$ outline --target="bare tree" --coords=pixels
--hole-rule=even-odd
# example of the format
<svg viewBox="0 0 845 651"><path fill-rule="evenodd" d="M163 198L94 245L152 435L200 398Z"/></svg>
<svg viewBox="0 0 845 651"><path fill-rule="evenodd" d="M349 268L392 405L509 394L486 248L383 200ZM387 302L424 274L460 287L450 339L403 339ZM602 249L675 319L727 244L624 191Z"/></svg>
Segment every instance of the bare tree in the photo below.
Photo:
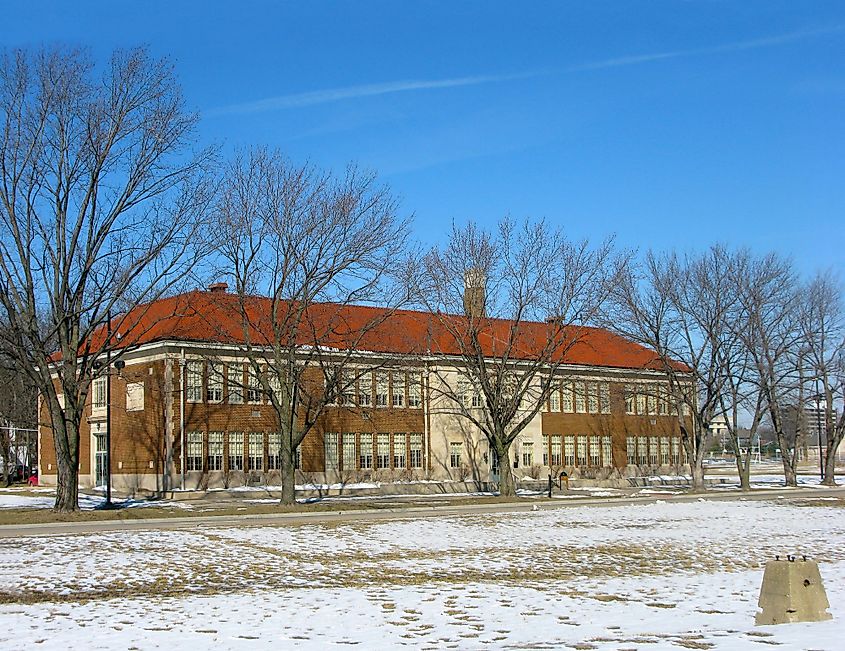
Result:
<svg viewBox="0 0 845 651"><path fill-rule="evenodd" d="M743 326L737 330L751 360L750 381L756 384L780 449L783 464L786 485L795 487L797 468L800 430L794 438L788 435L789 410L803 403L803 382L801 378L804 352L798 315L800 295L796 275L790 262L775 254L760 257L750 257L745 261L739 288L740 312L739 321ZM799 429L802 419L798 417Z"/></svg>
<svg viewBox="0 0 845 651"><path fill-rule="evenodd" d="M223 275L233 281L237 297L237 310L241 327L240 350L249 364L250 374L272 406L281 440L280 463L283 505L295 504L295 451L327 410L355 387L358 378L387 362L360 355L362 343L407 296L407 290L394 282L394 268L401 268L409 221L398 216L398 201L373 175L351 167L338 176L288 162L279 153L256 148L239 156L228 168L216 213L221 258L227 264ZM352 305L377 304L382 309L366 312L350 310Z"/></svg>
<svg viewBox="0 0 845 651"><path fill-rule="evenodd" d="M654 367L666 374L671 411L677 415L686 457L691 469L693 490L705 490L703 462L707 447L711 422L718 411L730 409L725 392L732 356L736 347L736 339L729 326L736 302L736 294L732 287L730 254L722 247L716 246L702 254L682 257L675 254L660 255L650 252L639 270L635 269L615 288L612 326L624 336L655 351Z"/></svg>
<svg viewBox="0 0 845 651"><path fill-rule="evenodd" d="M845 435L845 410L842 405L845 391L845 310L843 310L842 287L830 273L818 275L804 287L800 300L799 320L803 357L810 363L813 374L812 381L817 382L813 400L818 400L817 408L823 406L819 431L820 456L822 443L825 447L823 484L831 486L835 485L835 467L837 450Z"/></svg>
<svg viewBox="0 0 845 651"><path fill-rule="evenodd" d="M187 112L170 63L152 58L143 48L116 52L100 70L82 50L46 49L37 51L14 50L3 53L0 62L0 304L11 327L7 341L42 398L54 438L58 478L56 510L77 510L80 429L90 384L104 355L111 350L117 358L128 341L117 341L121 334L132 330L145 312L126 308L157 298L182 276L196 249L198 222L210 195L201 175L213 152L190 150L197 115Z"/></svg>
<svg viewBox="0 0 845 651"><path fill-rule="evenodd" d="M460 228L454 225L447 245L430 250L419 266L418 299L433 316L436 325L446 336L432 339L429 352L457 359L454 365L439 365L435 370L437 382L430 383L429 390L439 412L467 421L485 435L500 470L499 492L503 498L516 494L509 459L510 446L536 415L559 380L558 374L573 347L582 340L603 304L624 260L615 254L610 240L593 249L588 242L574 242L542 221L515 221L506 217L491 233L472 223ZM475 400L467 400L465 388L478 396Z"/></svg>

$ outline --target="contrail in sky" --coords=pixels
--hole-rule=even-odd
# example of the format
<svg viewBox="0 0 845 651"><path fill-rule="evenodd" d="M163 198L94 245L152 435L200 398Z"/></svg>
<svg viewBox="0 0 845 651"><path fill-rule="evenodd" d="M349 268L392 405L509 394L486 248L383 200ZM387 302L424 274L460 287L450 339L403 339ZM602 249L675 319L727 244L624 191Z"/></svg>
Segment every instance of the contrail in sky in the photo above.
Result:
<svg viewBox="0 0 845 651"><path fill-rule="evenodd" d="M213 116L258 113L313 106L345 100L416 91L474 86L553 75L562 72L569 73L636 65L677 58L771 47L821 35L845 31L845 25L835 25L830 27L792 32L779 35L707 47L650 53L613 58L570 66L561 70L536 71L511 74L470 76L435 80L404 80L344 87L270 97L254 101L209 109L206 114Z"/></svg>

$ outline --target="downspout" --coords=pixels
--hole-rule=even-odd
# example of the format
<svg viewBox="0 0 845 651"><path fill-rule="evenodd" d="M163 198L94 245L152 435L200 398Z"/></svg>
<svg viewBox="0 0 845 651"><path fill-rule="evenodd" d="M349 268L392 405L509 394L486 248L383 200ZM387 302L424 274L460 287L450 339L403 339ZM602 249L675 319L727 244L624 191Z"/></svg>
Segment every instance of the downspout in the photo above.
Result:
<svg viewBox="0 0 845 651"><path fill-rule="evenodd" d="M184 348L181 349L180 370L180 454L181 462L180 467L181 473L181 490L184 491L186 487L185 484L185 407L186 402L185 399L185 369L186 365Z"/></svg>
<svg viewBox="0 0 845 651"><path fill-rule="evenodd" d="M425 376L423 401L424 411L424 436L426 455L426 459L425 468L428 476L431 470L431 446L430 442L429 409L429 399L430 395L429 382L429 364L427 359L424 364L425 368L424 374Z"/></svg>

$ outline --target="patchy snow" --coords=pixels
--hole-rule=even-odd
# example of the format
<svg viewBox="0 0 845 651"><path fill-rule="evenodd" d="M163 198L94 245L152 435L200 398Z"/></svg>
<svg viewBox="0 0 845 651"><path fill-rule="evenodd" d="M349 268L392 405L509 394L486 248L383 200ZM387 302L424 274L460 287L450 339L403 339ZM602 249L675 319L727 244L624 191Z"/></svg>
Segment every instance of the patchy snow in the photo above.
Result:
<svg viewBox="0 0 845 651"><path fill-rule="evenodd" d="M53 508L55 501L55 489L43 489L37 492L44 495L28 495L8 494L5 488L0 494L0 509L23 508L31 508L40 509ZM165 507L169 508L192 509L193 505L187 502L126 499L115 498L111 501L116 505L125 508ZM80 493L78 497L81 510L92 510L102 507L105 502L105 496L84 494Z"/></svg>
<svg viewBox="0 0 845 651"><path fill-rule="evenodd" d="M16 539L0 543L0 648L120 648L321 649L354 644L364 649L412 648L669 649L762 649L776 644L785 649L837 649L845 632L845 501L786 500L767 502L703 502L544 508L517 513L255 528L215 527ZM753 623L764 561L789 552L818 558L835 619L819 623L756 628Z"/></svg>

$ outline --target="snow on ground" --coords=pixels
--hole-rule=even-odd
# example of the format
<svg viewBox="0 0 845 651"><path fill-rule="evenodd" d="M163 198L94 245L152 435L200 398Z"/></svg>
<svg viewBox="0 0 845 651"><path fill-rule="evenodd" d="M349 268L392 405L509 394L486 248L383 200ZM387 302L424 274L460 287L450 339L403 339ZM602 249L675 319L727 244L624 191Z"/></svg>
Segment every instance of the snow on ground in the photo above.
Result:
<svg viewBox="0 0 845 651"><path fill-rule="evenodd" d="M36 495L15 494L6 492L14 489L4 489L0 494L0 509L23 508L31 508L42 509L53 508L55 504L55 489L28 489L28 491L40 493ZM187 502L171 501L165 502L153 500L113 498L112 502L123 508L165 507L170 508L190 509L194 506ZM78 497L81 510L92 510L102 507L105 502L105 496L93 495L80 493Z"/></svg>
<svg viewBox="0 0 845 651"><path fill-rule="evenodd" d="M37 646L42 649L101 648L213 647L222 649L335 648L355 645L367 649L397 648L668 649L838 649L845 629L845 501L808 499L793 500L674 503L545 509L520 513L258 528L212 527L2 540L0 548L0 648ZM753 623L764 561L788 553L805 553L818 560L832 605L833 621L757 628Z"/></svg>

